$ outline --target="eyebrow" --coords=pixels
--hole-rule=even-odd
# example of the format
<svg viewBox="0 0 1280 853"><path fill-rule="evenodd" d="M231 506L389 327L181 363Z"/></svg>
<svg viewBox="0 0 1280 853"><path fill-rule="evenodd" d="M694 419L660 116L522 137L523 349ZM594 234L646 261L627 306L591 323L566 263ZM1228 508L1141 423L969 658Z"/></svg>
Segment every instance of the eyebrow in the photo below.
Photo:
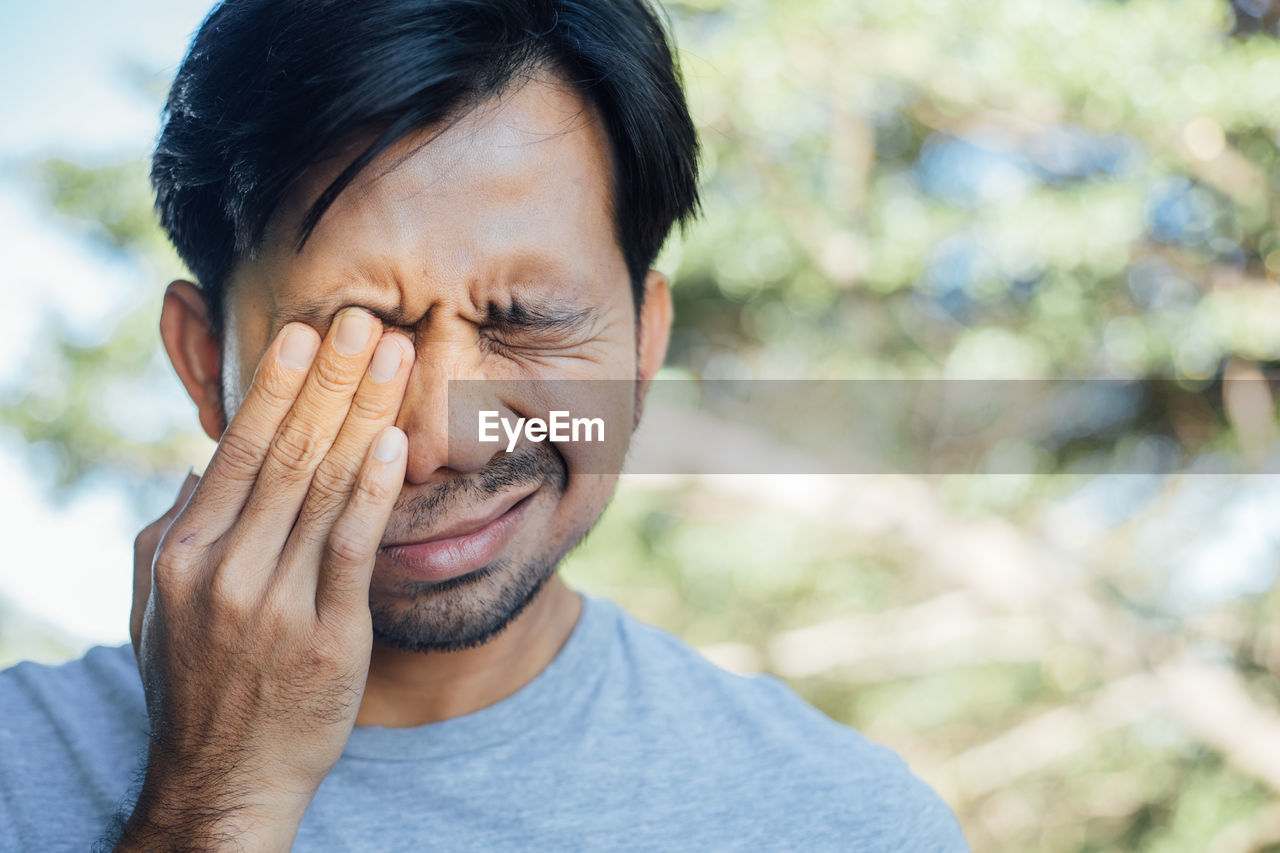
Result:
<svg viewBox="0 0 1280 853"><path fill-rule="evenodd" d="M312 303L303 305L282 307L277 305L269 310L268 316L273 328L291 322L301 322L314 326L322 326L328 324L338 312L343 308L357 303L344 302L334 307L321 303ZM400 308L383 309L364 304L358 306L375 316L385 324L398 326L407 325L409 319Z"/></svg>
<svg viewBox="0 0 1280 853"><path fill-rule="evenodd" d="M512 296L507 304L503 305L490 301L481 320L481 324L514 330L566 333L582 329L596 317L595 307L578 307L553 299L541 299L533 300ZM273 306L267 314L274 327L289 322L303 322L313 326L327 325L338 311L354 303L344 302L335 307L320 302L288 307ZM403 327L411 324L411 318L400 307L382 308L360 303L360 307L374 315L385 325Z"/></svg>

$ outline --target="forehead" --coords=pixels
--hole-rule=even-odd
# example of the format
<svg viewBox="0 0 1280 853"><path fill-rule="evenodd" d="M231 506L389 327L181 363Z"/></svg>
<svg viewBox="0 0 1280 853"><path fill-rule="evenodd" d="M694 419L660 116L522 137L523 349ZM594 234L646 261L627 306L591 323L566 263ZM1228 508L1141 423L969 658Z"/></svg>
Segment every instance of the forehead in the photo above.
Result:
<svg viewBox="0 0 1280 853"><path fill-rule="evenodd" d="M612 174L608 139L595 114L580 95L554 77L539 75L516 89L471 109L449 126L428 128L405 137L366 168L323 215L301 254L295 251L297 230L310 204L368 141L309 169L273 217L257 259L237 266L231 286L280 306L335 296L397 298L411 310L464 288L472 300L486 298L485 291L550 280L560 289L585 290L591 283L625 276L625 264L615 236L612 202Z"/></svg>

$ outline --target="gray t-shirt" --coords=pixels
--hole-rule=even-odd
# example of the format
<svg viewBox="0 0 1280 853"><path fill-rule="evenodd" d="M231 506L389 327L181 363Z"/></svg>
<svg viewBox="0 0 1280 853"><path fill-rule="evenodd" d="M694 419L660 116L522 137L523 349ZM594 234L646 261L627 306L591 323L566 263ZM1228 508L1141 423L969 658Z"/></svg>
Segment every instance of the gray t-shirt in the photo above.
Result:
<svg viewBox="0 0 1280 853"><path fill-rule="evenodd" d="M584 594L582 617L557 657L530 684L496 704L460 717L412 728L358 727L306 813L295 842L295 851L542 850L752 850L963 851L969 849L950 809L894 755L808 705L785 683L771 676L744 677L721 670L669 632L641 623L607 599ZM110 826L119 806L129 812L148 739L144 697L130 645L93 648L80 660L54 667L25 662L0 673L0 849L7 851L88 851Z"/></svg>

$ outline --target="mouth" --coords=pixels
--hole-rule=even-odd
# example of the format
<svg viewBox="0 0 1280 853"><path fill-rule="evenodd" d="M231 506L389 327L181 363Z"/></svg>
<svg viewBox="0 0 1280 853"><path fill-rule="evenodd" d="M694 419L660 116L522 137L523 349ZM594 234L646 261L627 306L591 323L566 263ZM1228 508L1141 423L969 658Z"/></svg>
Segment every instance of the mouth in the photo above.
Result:
<svg viewBox="0 0 1280 853"><path fill-rule="evenodd" d="M378 555L398 573L416 581L443 581L480 569L493 561L507 545L527 511L535 491L508 496L484 514L454 521L430 537L422 540L392 544L379 548Z"/></svg>

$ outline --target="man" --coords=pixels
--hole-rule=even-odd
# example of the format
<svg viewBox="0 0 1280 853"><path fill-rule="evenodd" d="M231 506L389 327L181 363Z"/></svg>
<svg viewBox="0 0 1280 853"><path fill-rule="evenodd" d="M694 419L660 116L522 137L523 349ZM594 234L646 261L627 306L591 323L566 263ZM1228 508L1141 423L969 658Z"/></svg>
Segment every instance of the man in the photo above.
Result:
<svg viewBox="0 0 1280 853"><path fill-rule="evenodd" d="M650 267L671 227L697 211L695 137L663 26L640 0L227 0L205 21L176 77L152 169L162 223L198 281L170 284L159 321L165 349L217 449L198 483L190 477L172 511L139 538L132 647L100 648L61 668L23 664L0 675L0 834L7 849L218 850L768 849L965 850L950 810L891 753L821 715L776 678L743 678L713 667L675 637L635 621L612 603L567 589L554 569L603 511L616 483L586 443L523 440L509 449L450 421L449 382L474 379L472 407L527 419L554 409L549 382L608 379L633 393L593 399L610 427L634 428L648 384L662 363L673 313L666 278Z"/></svg>

